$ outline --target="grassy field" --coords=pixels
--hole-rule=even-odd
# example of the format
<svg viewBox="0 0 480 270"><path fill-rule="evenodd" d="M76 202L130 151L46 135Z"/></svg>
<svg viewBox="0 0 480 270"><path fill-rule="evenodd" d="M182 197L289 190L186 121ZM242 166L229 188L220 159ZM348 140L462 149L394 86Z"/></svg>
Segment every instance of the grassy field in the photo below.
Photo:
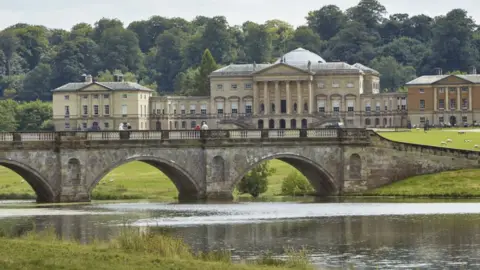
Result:
<svg viewBox="0 0 480 270"><path fill-rule="evenodd" d="M0 245L7 248L0 249L0 269L4 270L45 269L65 269L74 270L87 269L106 270L114 269L119 270L148 269L175 270L222 270L226 269L237 270L249 270L312 269L308 261L308 257L304 251L296 252L289 252L286 260L281 260L265 255L260 255L258 260L239 263L232 263L230 254L226 252L199 254L192 253L188 246L181 241L167 236L132 233L127 233L110 242L98 242L82 245L78 243L64 241L57 239L53 231L48 232L29 234L19 239L0 237Z"/></svg>
<svg viewBox="0 0 480 270"><path fill-rule="evenodd" d="M92 195L94 199L110 200L127 199L152 199L165 201L176 200L178 192L172 181L168 178L159 170L145 163L135 161L123 165L113 170L103 179L100 182L94 190ZM0 198L35 198L35 194L31 187L18 175L14 172L6 168L0 166ZM278 160L272 160L270 164L276 171L269 179L269 188L267 192L261 196L268 197L280 194L282 180L291 171L296 169L288 164Z"/></svg>

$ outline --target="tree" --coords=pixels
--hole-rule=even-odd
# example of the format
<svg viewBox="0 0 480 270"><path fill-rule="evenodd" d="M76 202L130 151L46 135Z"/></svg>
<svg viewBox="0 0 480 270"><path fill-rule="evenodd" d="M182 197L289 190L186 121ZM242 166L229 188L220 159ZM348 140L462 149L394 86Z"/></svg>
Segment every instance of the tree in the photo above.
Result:
<svg viewBox="0 0 480 270"><path fill-rule="evenodd" d="M123 73L119 70L115 70L112 72L108 70L104 71L100 71L96 77L96 81L101 82L112 82L115 80L114 75L116 74L120 74ZM124 81L135 82L137 82L137 79L134 73L128 72L121 75L123 75L123 77Z"/></svg>
<svg viewBox="0 0 480 270"><path fill-rule="evenodd" d="M263 25L259 25L255 23L251 22L246 22L243 26L243 30L245 34L245 42L244 49L246 56L248 62L253 63L251 62L264 63L271 61L272 51L272 41L271 34L268 33L267 28Z"/></svg>
<svg viewBox="0 0 480 270"><path fill-rule="evenodd" d="M196 79L196 83L197 89L196 95L201 96L206 96L210 95L210 83L209 76L214 70L218 69L218 67L216 63L209 50L207 49L206 49L203 54L201 63L199 69L198 75Z"/></svg>
<svg viewBox="0 0 480 270"><path fill-rule="evenodd" d="M345 14L335 5L325 5L320 10L310 11L306 17L308 26L324 40L328 40L336 35L345 25L347 18Z"/></svg>
<svg viewBox="0 0 480 270"><path fill-rule="evenodd" d="M43 100L51 100L51 95L50 91L51 89L50 80L52 72L50 65L42 63L35 67L32 71L28 72L23 82L23 88L18 93L18 97L23 100L34 100L38 99Z"/></svg>
<svg viewBox="0 0 480 270"><path fill-rule="evenodd" d="M108 28L102 32L99 42L99 56L103 61L102 70L108 69L112 70L117 68L123 72L130 71L138 71L141 67L143 59L136 34L130 30L127 30L120 27L116 27L112 28Z"/></svg>
<svg viewBox="0 0 480 270"><path fill-rule="evenodd" d="M293 169L282 181L281 191L282 195L291 196L303 195L307 195L313 193L314 189L310 183L304 175Z"/></svg>
<svg viewBox="0 0 480 270"><path fill-rule="evenodd" d="M261 194L267 191L268 187L268 177L275 173L275 169L270 167L268 162L264 162L259 165L251 170L247 175L242 178L237 187L239 192L242 194L249 194L255 198L256 198Z"/></svg>
<svg viewBox="0 0 480 270"><path fill-rule="evenodd" d="M44 123L44 122L52 119L53 112L51 103L42 102L39 100L35 101L19 104L17 108L16 120L18 124L17 131L33 131L42 130L42 128L49 128L48 124Z"/></svg>
<svg viewBox="0 0 480 270"><path fill-rule="evenodd" d="M415 69L410 66L403 66L396 61L393 57L379 57L374 59L371 63L371 67L376 70L380 72L380 86L384 91L391 92L397 91L400 88L407 82L415 78Z"/></svg>
<svg viewBox="0 0 480 270"><path fill-rule="evenodd" d="M18 105L15 101L14 101L10 99L6 100L0 100L0 132L11 132L16 131L18 125L16 120L15 118Z"/></svg>

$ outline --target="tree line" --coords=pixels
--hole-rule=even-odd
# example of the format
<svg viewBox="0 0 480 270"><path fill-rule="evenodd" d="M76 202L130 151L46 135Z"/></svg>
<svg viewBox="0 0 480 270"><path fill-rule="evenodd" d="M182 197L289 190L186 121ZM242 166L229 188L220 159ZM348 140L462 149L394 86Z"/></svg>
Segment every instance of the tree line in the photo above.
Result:
<svg viewBox="0 0 480 270"><path fill-rule="evenodd" d="M386 91L398 91L409 80L417 76L434 73L438 67L445 72L465 72L480 63L480 31L478 26L465 10L455 8L446 14L432 18L426 15L392 14L388 16L386 8L377 0L361 0L356 6L343 10L334 5L327 5L306 14L306 24L295 28L287 22L275 19L260 24L248 21L240 25L229 25L225 17L217 16L212 18L200 16L190 21L180 18L168 18L157 16L125 25L118 19L102 18L93 25L80 22L68 30L47 28L43 26L20 23L8 27L0 32L0 98L20 101L51 100L51 90L68 82L81 81L81 74L92 74L99 81L110 80L116 71L122 72L129 79L156 90L160 94L172 93L188 95L208 95L208 74L216 68L233 63L258 63L271 62L290 50L301 47L317 53L328 61L344 61L351 64L360 62L381 72L381 90Z"/></svg>

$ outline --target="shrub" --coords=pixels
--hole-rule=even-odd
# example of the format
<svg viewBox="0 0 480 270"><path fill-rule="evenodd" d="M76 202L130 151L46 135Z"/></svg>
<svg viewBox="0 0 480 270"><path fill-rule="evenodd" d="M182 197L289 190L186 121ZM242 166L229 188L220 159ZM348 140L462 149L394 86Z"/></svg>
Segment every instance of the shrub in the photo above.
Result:
<svg viewBox="0 0 480 270"><path fill-rule="evenodd" d="M242 194L247 193L251 195L255 198L261 194L267 191L268 187L268 177L272 175L275 171L275 169L270 167L268 162L264 162L251 170L248 174L243 177L238 185L238 191Z"/></svg>
<svg viewBox="0 0 480 270"><path fill-rule="evenodd" d="M282 195L290 196L305 195L315 192L313 188L305 176L296 171L291 171L283 180L281 189Z"/></svg>

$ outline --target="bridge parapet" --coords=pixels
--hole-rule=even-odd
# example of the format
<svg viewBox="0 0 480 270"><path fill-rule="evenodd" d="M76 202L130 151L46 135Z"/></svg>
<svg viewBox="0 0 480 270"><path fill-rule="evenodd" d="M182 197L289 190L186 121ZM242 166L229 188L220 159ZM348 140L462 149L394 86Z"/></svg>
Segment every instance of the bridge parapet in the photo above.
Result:
<svg viewBox="0 0 480 270"><path fill-rule="evenodd" d="M104 131L38 132L4 132L0 133L0 143L17 142L51 142L74 141L117 141L132 140L130 141L143 140L172 141L181 140L223 140L256 139L260 140L267 139L303 139L354 140L360 140L364 142L369 138L367 130L363 129L339 129L333 128L331 129L270 129L266 130L252 129L248 129L242 130L238 129L230 130L202 130L198 131L192 130L175 130L153 131Z"/></svg>

